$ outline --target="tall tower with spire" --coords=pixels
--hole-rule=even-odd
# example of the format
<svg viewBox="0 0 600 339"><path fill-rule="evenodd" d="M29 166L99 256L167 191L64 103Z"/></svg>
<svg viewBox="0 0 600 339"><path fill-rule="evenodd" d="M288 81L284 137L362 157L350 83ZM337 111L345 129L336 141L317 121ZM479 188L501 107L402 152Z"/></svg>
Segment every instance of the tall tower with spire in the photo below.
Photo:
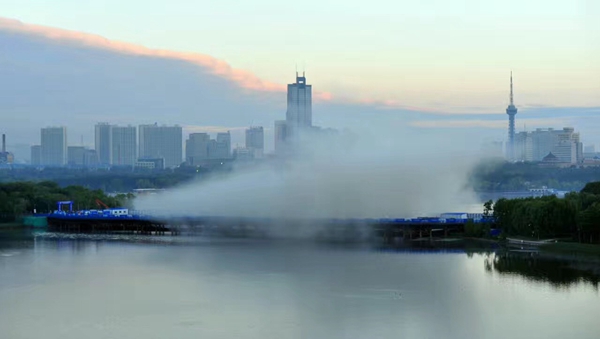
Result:
<svg viewBox="0 0 600 339"><path fill-rule="evenodd" d="M511 70L510 83L510 103L506 110L506 113L509 117L508 140L507 156L509 160L514 160L515 154L514 150L515 144L515 117L517 113L517 109L514 104L513 89L513 83L512 72Z"/></svg>

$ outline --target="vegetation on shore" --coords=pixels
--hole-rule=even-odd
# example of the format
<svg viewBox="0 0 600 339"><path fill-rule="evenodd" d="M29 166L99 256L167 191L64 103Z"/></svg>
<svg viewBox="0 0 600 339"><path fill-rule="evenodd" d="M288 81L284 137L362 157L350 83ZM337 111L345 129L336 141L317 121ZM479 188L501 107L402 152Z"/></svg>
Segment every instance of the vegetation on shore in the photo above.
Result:
<svg viewBox="0 0 600 339"><path fill-rule="evenodd" d="M95 200L98 199L110 207L116 207L125 205L131 196L125 195L121 195L114 197L107 196L102 190L91 190L81 186L74 186L60 187L57 183L48 181L38 183L28 182L0 183L0 222L12 222L24 215L31 214L35 209L37 213L46 213L55 210L57 202L68 200L73 201L75 209L90 209L99 208Z"/></svg>
<svg viewBox="0 0 600 339"><path fill-rule="evenodd" d="M600 243L600 182L593 182L588 184L579 192L568 193L563 199L552 196L518 199L499 199L493 206L493 211L496 227L500 228L504 236L524 236L538 239L549 238L567 238L580 243L589 243L596 244Z"/></svg>
<svg viewBox="0 0 600 339"><path fill-rule="evenodd" d="M193 167L181 167L176 169L154 170L135 170L118 168L110 169L82 169L60 168L48 168L40 169L32 168L4 169L0 170L0 182L4 183L35 182L52 181L63 187L70 186L80 186L95 190L101 190L107 192L130 192L134 189L143 188L165 188L172 187L210 173L212 172L206 169Z"/></svg>
<svg viewBox="0 0 600 339"><path fill-rule="evenodd" d="M600 179L600 167L591 167L579 168L575 166L567 168L547 167L541 167L535 163L510 163L502 160L496 161L491 161L487 160L474 168L470 175L470 185L475 191L480 192L519 191L531 188L540 188L544 186L558 190L571 191L579 191L589 182Z"/></svg>

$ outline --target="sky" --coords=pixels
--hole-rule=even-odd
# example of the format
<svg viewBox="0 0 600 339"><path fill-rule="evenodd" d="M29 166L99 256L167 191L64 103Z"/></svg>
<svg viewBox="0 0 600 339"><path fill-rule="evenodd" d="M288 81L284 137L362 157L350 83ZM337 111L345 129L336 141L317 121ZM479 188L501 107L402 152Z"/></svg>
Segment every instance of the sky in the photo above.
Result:
<svg viewBox="0 0 600 339"><path fill-rule="evenodd" d="M273 94L292 81L295 70L306 71L308 79L318 93L315 105L315 121L324 125L352 127L377 110L377 119L397 119L400 114L405 124L420 128L485 129L487 138L503 140L506 133L504 111L508 102L508 78L512 70L515 78L515 102L519 110L517 124L519 128L576 126L590 143L600 143L600 138L592 135L600 123L597 118L600 99L600 3L596 1L419 1L392 1L376 0L368 2L320 1L287 2L264 0L250 2L178 0L83 1L69 0L4 0L0 5L0 16L40 28L17 38L37 45L27 50L9 49L14 55L9 64L19 63L31 79L38 80L41 74L63 78L63 71L74 77L71 63L35 60L37 73L24 63L24 54L41 59L48 43L61 47L60 56L84 48L98 49L100 43L87 40L92 35L148 49L100 46L103 53L114 54L111 60L102 59L105 74L94 75L106 80L111 72L120 73L127 63L123 54L147 57L149 63L159 63L136 71L158 79L180 76L189 78L193 69L180 63L192 64L199 72L224 86L219 94L237 103L220 106L215 102L215 110L256 110L240 119L233 113L206 115L202 121L189 121L190 114L182 114L179 124L189 126L241 129L251 123L268 125L285 114L285 102ZM58 28L82 35L66 44L51 34ZM191 111L192 102L186 106L173 102L172 107L184 112ZM57 111L64 110L64 99L52 103ZM122 98L135 107L140 98ZM17 106L3 107L0 103L0 110L11 112ZM98 113L91 113L90 120L99 119ZM247 100L253 101L252 109L247 109ZM10 56L4 55L3 63L8 63ZM107 90L99 84L95 91ZM13 43L15 31L9 29ZM43 36L47 41L41 42L36 36ZM356 112L352 117L341 112ZM145 95L136 88L137 97Z"/></svg>
<svg viewBox="0 0 600 339"><path fill-rule="evenodd" d="M465 111L492 113L505 105L508 73L513 70L518 83L520 105L585 106L600 106L598 75L600 71L600 4L593 0L581 1L514 0L496 1L458 0L393 1L381 0L362 2L308 0L300 2L265 0L252 1L144 0L117 1L39 0L4 0L0 6L2 16L32 23L97 34L111 39L137 43L148 47L204 53L225 61L234 67L250 71L262 79L278 83L287 83L296 66L309 72L313 81L328 91L354 98L401 101L407 106L460 112Z"/></svg>

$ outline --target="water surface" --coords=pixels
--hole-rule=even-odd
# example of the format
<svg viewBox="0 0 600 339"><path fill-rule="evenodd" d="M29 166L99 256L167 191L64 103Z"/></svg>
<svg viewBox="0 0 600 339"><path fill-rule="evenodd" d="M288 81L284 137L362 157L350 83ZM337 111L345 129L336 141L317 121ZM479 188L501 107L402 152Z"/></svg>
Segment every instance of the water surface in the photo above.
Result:
<svg viewBox="0 0 600 339"><path fill-rule="evenodd" d="M84 237L47 234L35 237L0 234L0 326L1 338L341 338L600 338L598 281L596 275L575 270L572 264L525 254L468 254L461 248L444 251L383 249L365 245L342 246L286 241L152 237Z"/></svg>

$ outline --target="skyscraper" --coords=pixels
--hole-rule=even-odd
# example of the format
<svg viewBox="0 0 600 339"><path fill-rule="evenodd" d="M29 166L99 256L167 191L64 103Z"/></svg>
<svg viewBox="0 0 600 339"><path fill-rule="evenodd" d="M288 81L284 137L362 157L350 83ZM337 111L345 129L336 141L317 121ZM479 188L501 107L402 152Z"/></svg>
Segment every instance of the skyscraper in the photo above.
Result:
<svg viewBox="0 0 600 339"><path fill-rule="evenodd" d="M288 84L287 95L287 104L286 121L289 127L293 130L300 128L311 127L312 125L312 86L306 84L306 79L304 74L300 77L296 72L296 82L292 84Z"/></svg>
<svg viewBox="0 0 600 339"><path fill-rule="evenodd" d="M216 143L209 143L209 157L212 159L231 159L231 136L229 131L225 133L217 133L216 139Z"/></svg>
<svg viewBox="0 0 600 339"><path fill-rule="evenodd" d="M286 142L288 133L287 132L287 125L286 121L282 120L277 120L279 121L275 121L274 126L275 131L274 136L275 154L282 154L286 152Z"/></svg>
<svg viewBox="0 0 600 339"><path fill-rule="evenodd" d="M97 123L95 127L95 148L98 158L98 163L102 165L110 165L112 162L112 126L107 123Z"/></svg>
<svg viewBox="0 0 600 339"><path fill-rule="evenodd" d="M523 161L533 161L538 162L542 160L551 153L561 162L566 163L575 163L583 161L583 155L582 144L580 141L580 134L575 132L573 127L566 127L559 130L551 128L545 129L539 128L531 132L520 132L515 135L514 160Z"/></svg>
<svg viewBox="0 0 600 339"><path fill-rule="evenodd" d="M183 155L182 144L182 128L179 126L160 126L155 124L151 125L139 125L139 158L146 159L151 159L164 158L164 165L166 168L179 166L181 164Z"/></svg>
<svg viewBox="0 0 600 339"><path fill-rule="evenodd" d="M41 165L41 145L32 145L31 148L31 165Z"/></svg>
<svg viewBox="0 0 600 339"><path fill-rule="evenodd" d="M84 146L68 146L67 151L67 156L68 160L67 162L69 166L84 166L85 164L86 150Z"/></svg>
<svg viewBox="0 0 600 339"><path fill-rule="evenodd" d="M256 158L261 158L264 153L264 132L263 127L251 127L245 131L245 144L246 148L252 150L253 156Z"/></svg>
<svg viewBox="0 0 600 339"><path fill-rule="evenodd" d="M508 138L507 151L507 158L510 160L514 160L515 154L515 116L517 113L517 109L514 104L513 93L513 84L512 73L511 71L510 84L510 103L506 110L506 114L508 114L509 118Z"/></svg>
<svg viewBox="0 0 600 339"><path fill-rule="evenodd" d="M206 133L191 133L186 141L186 160L187 164L196 166L200 164L204 161L208 159L208 147L210 140L210 136Z"/></svg>
<svg viewBox="0 0 600 339"><path fill-rule="evenodd" d="M112 126L111 131L111 153L112 155L111 164L115 166L134 166L137 159L137 147L136 128L133 126L120 127L122 126Z"/></svg>
<svg viewBox="0 0 600 339"><path fill-rule="evenodd" d="M41 129L41 164L45 166L64 166L67 162L67 142L66 127L48 127Z"/></svg>

